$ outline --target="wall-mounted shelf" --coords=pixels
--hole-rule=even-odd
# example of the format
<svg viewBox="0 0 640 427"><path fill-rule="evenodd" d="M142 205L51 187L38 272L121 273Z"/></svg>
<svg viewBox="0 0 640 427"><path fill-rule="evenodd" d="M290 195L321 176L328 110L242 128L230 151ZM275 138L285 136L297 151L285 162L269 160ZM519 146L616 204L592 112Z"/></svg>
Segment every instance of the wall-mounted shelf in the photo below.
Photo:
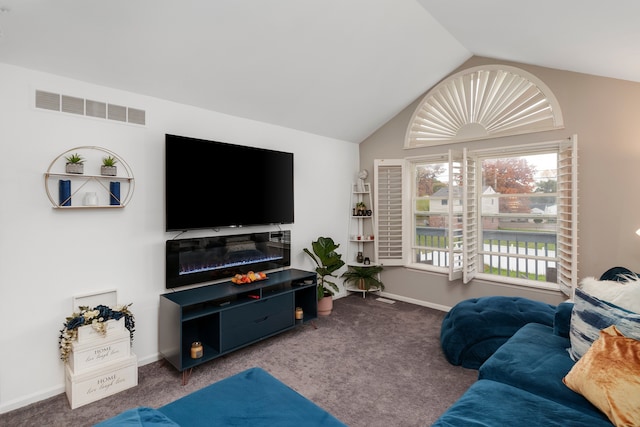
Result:
<svg viewBox="0 0 640 427"><path fill-rule="evenodd" d="M88 209L103 208L116 209L125 207L132 198L134 189L134 177L131 169L124 159L108 149L94 146L80 146L68 150L62 153L53 160L44 175L46 193L54 209ZM65 172L66 157L78 153L84 160L84 170L88 173L69 173ZM117 174L113 176L101 175L102 158L112 156L116 161Z"/></svg>

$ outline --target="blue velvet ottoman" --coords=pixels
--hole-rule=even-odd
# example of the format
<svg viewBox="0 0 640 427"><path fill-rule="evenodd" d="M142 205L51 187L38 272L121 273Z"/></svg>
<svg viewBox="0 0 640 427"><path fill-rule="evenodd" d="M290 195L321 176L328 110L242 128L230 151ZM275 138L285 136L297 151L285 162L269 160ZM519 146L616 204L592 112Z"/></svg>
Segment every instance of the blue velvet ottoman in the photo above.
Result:
<svg viewBox="0 0 640 427"><path fill-rule="evenodd" d="M197 427L223 426L248 427L298 427L302 426L317 427L345 427L347 426L317 405L292 389L262 369L255 367L222 380L190 394L157 409L145 407L132 409L96 425L98 427Z"/></svg>
<svg viewBox="0 0 640 427"><path fill-rule="evenodd" d="M466 368L477 369L503 344L517 331L527 323L538 323L549 326L553 326L555 306L521 297L490 296L465 300L457 304L447 313L442 323L440 337L442 349L447 360L454 365L460 365Z"/></svg>

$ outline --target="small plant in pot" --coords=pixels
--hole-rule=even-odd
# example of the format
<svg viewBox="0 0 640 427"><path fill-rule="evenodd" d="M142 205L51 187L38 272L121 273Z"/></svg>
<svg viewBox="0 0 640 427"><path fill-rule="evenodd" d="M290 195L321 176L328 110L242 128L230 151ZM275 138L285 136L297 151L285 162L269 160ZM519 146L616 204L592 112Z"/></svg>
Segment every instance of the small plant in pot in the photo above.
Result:
<svg viewBox="0 0 640 427"><path fill-rule="evenodd" d="M117 174L117 167L114 165L118 162L117 161L114 157L110 156L107 156L102 159L103 163L101 167L101 175L108 176L116 176Z"/></svg>
<svg viewBox="0 0 640 427"><path fill-rule="evenodd" d="M65 167L66 173L77 174L83 174L84 170L84 163L85 159L77 153L73 153L75 154L70 155L65 158L67 162Z"/></svg>
<svg viewBox="0 0 640 427"><path fill-rule="evenodd" d="M369 266L365 267L357 266L350 266L348 270L342 274L341 278L345 278L345 283L351 283L361 290L366 290L368 291L372 289L379 290L384 290L384 285L380 280L378 276L383 269L383 267L379 265Z"/></svg>
<svg viewBox="0 0 640 427"><path fill-rule="evenodd" d="M318 276L318 314L323 315L329 315L332 309L332 297L334 293L339 291L338 286L332 281L327 279L330 277L338 277L334 273L346 264L341 258L343 256L335 251L340 245L335 243L331 237L320 237L315 241L313 241L311 250L304 248L304 252L308 254L313 260L317 266L315 270ZM330 307L323 307L327 305Z"/></svg>

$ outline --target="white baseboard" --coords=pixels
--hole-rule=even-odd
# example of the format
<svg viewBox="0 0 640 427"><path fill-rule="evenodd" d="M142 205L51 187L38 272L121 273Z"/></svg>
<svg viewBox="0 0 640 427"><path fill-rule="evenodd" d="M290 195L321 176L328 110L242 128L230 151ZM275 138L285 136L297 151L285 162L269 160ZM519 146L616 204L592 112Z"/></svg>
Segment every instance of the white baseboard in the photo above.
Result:
<svg viewBox="0 0 640 427"><path fill-rule="evenodd" d="M446 312L450 311L451 307L415 299L402 296L386 292L381 292L380 296L387 298L414 304Z"/></svg>
<svg viewBox="0 0 640 427"><path fill-rule="evenodd" d="M46 390L6 402L2 402L0 405L0 415L23 407L58 395L66 392L64 381L59 385L57 385ZM138 367L152 363L161 359L160 353L156 353L143 358L138 358Z"/></svg>
<svg viewBox="0 0 640 427"><path fill-rule="evenodd" d="M0 414L1 414L18 409L28 405L34 403L53 397L65 392L65 387L64 382L59 385L27 396L23 396L17 399L11 400L0 404Z"/></svg>

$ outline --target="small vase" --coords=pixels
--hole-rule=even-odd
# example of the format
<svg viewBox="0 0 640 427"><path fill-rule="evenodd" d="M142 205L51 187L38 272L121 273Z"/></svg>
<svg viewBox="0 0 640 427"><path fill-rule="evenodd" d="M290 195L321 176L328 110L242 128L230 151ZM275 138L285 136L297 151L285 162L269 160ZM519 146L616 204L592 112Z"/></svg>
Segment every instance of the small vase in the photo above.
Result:
<svg viewBox="0 0 640 427"><path fill-rule="evenodd" d="M356 261L359 263L363 263L364 259L363 254L362 252L358 252L357 254Z"/></svg>

